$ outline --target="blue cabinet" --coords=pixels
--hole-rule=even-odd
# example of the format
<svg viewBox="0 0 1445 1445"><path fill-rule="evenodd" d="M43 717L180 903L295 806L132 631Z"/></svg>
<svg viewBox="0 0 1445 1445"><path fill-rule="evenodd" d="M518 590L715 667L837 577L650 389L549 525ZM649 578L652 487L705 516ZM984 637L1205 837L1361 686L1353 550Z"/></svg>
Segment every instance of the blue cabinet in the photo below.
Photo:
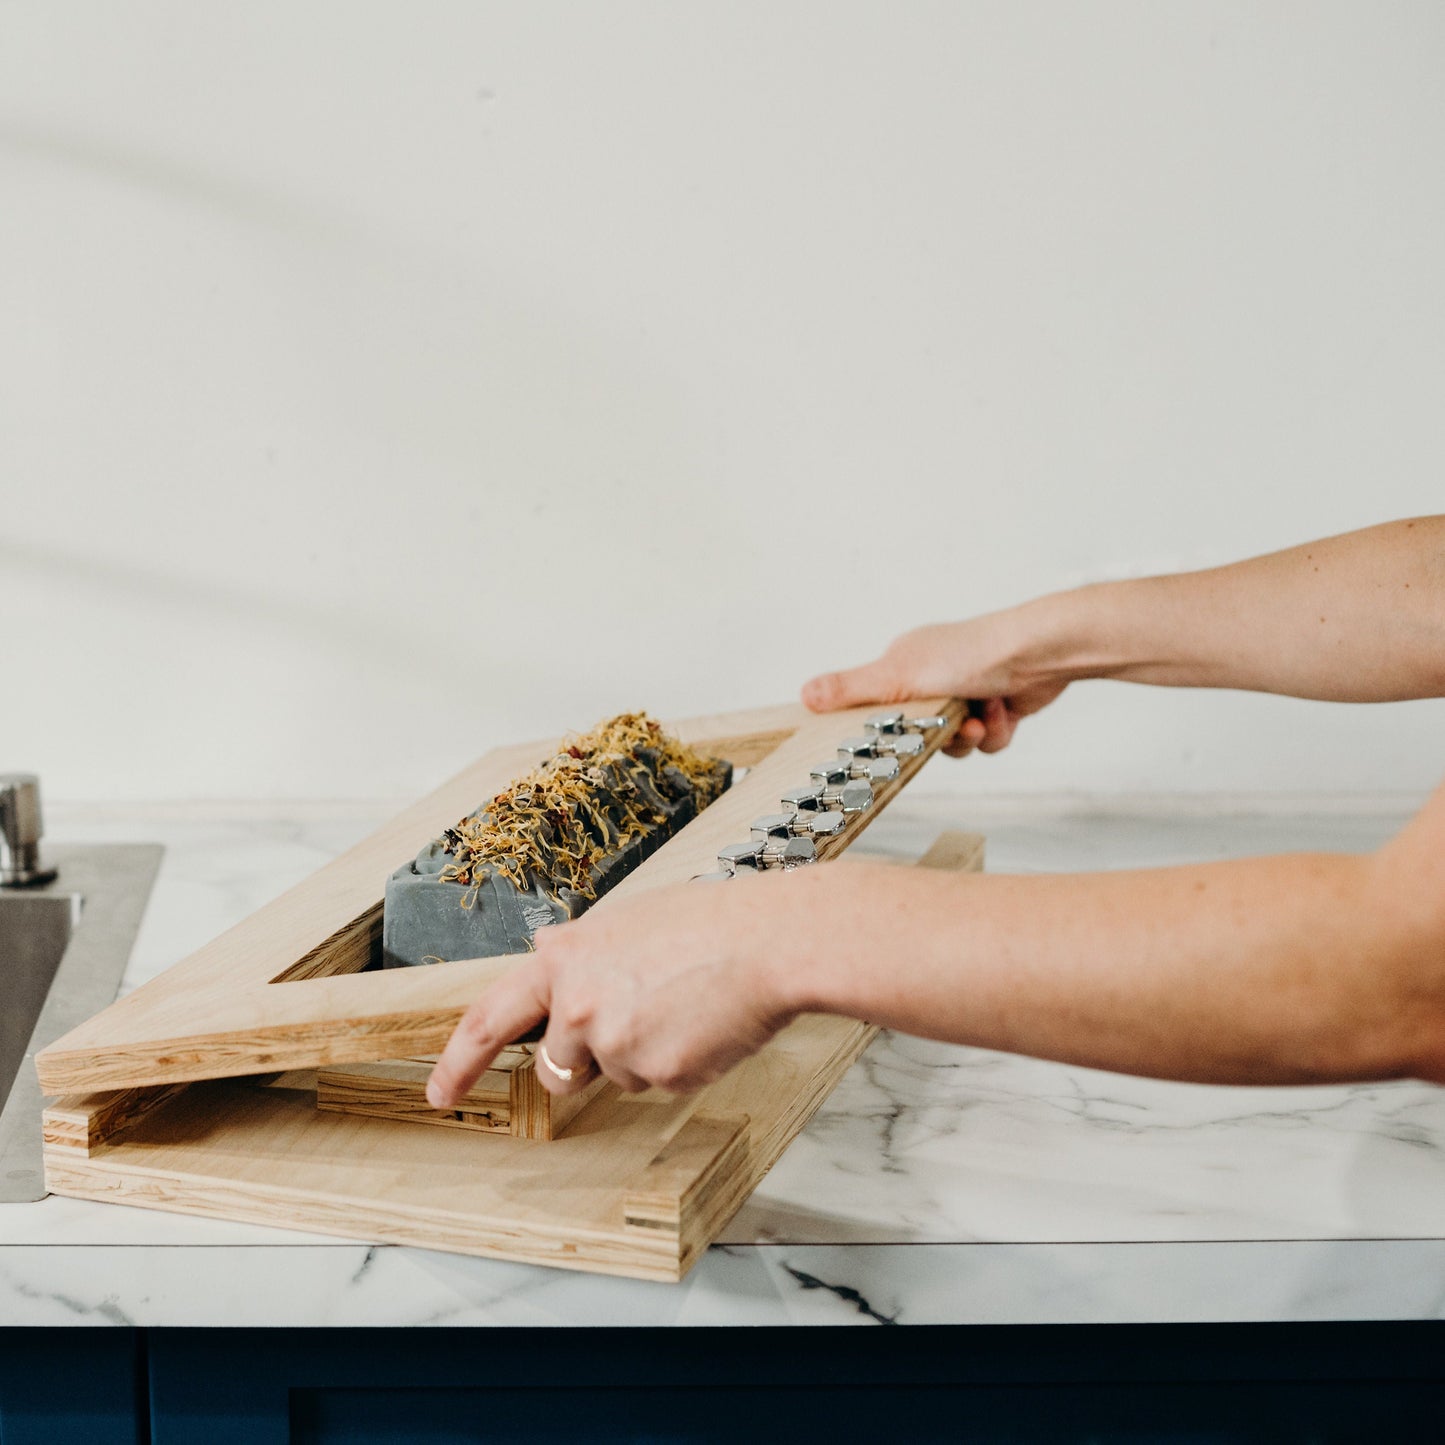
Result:
<svg viewBox="0 0 1445 1445"><path fill-rule="evenodd" d="M139 1331L121 1328L62 1328L34 1329L0 1328L0 1445L138 1445L147 1389L144 1341Z"/></svg>
<svg viewBox="0 0 1445 1445"><path fill-rule="evenodd" d="M1445 1323L1424 1322L1243 1326L580 1330L0 1330L0 1445L393 1445L502 1445L713 1445L717 1442L785 1440L794 1445L862 1438L1011 1445L1038 1441L1213 1445L1436 1440L1445 1416Z"/></svg>

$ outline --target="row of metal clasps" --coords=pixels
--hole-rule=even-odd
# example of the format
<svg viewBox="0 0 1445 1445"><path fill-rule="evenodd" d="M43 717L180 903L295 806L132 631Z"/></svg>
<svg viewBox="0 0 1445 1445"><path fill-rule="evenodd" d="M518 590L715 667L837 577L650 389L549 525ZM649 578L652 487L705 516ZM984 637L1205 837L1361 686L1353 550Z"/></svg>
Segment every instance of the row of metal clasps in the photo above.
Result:
<svg viewBox="0 0 1445 1445"><path fill-rule="evenodd" d="M781 811L754 819L748 841L728 845L718 853L718 870L697 876L702 881L723 881L743 874L778 868L787 870L817 862L817 842L844 832L856 816L874 805L876 785L898 778L902 760L924 751L924 733L947 725L947 718L936 716L914 717L898 712L876 716L865 723L865 735L841 742L836 757L810 769L810 782L781 795Z"/></svg>

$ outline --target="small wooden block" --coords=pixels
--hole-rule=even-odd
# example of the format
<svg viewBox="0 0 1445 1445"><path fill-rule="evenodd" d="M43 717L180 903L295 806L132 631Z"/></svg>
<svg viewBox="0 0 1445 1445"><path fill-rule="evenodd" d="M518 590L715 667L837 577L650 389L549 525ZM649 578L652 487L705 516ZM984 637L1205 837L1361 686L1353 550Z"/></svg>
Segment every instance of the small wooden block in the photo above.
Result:
<svg viewBox="0 0 1445 1445"><path fill-rule="evenodd" d="M493 1133L507 1133L514 1137L548 1141L557 1138L583 1108L611 1086L600 1077L584 1089L565 1097L549 1094L537 1077L532 1044L517 1044L506 1049L453 1110L436 1110L426 1099L424 1090L436 1058L342 1065L321 1069L316 1072L316 1102L319 1109Z"/></svg>
<svg viewBox="0 0 1445 1445"><path fill-rule="evenodd" d="M364 1064L351 1064L316 1071L316 1107L321 1110L504 1134L511 1133L510 1071L488 1070L453 1110L437 1110L428 1103L424 1092L432 1061L400 1060Z"/></svg>
<svg viewBox="0 0 1445 1445"><path fill-rule="evenodd" d="M640 1172L628 1188L624 1198L624 1226L629 1229L666 1230L683 1233L686 1223L710 1202L720 1183L739 1168L749 1143L749 1121L745 1116L724 1118L695 1114Z"/></svg>
<svg viewBox="0 0 1445 1445"><path fill-rule="evenodd" d="M756 1176L748 1166L751 1149L750 1120L745 1116L718 1117L695 1114L626 1189L622 1203L624 1234L666 1240L679 1277L686 1272L743 1203L754 1186Z"/></svg>
<svg viewBox="0 0 1445 1445"><path fill-rule="evenodd" d="M529 1051L529 1057L511 1071L511 1132L514 1137L541 1140L552 1140L563 1136L568 1126L585 1107L604 1094L614 1094L619 1092L614 1084L600 1076L586 1087L568 1095L556 1096L545 1089L536 1073L536 1062Z"/></svg>
<svg viewBox="0 0 1445 1445"><path fill-rule="evenodd" d="M985 861L985 839L980 835L946 830L939 836L914 866L950 872L982 872Z"/></svg>
<svg viewBox="0 0 1445 1445"><path fill-rule="evenodd" d="M87 1159L95 1149L122 1134L128 1126L184 1089L185 1085L168 1085L70 1096L59 1099L42 1113L42 1141L47 1157L53 1152Z"/></svg>

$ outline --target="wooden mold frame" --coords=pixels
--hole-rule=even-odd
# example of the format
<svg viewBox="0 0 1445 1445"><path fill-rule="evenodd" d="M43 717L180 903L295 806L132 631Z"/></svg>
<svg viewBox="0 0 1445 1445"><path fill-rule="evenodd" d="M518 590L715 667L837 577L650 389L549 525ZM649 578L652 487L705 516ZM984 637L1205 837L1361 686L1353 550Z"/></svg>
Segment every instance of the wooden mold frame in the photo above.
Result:
<svg viewBox="0 0 1445 1445"><path fill-rule="evenodd" d="M651 1279L678 1279L725 1224L874 1035L866 1023L806 1015L723 1079L692 1096L625 1095L603 1082L577 1103L555 1100L538 1086L529 1048L510 1049L456 1112L475 1115L452 1128L401 1127L398 1116L419 1116L417 1081L473 997L515 960L474 960L415 969L360 972L375 958L382 883L395 866L556 747L548 741L493 752L347 853L210 944L58 1041L36 1059L43 1089L60 1097L44 1114L47 1184L54 1193ZM871 709L816 716L791 706L691 720L674 728L687 741L750 771L599 903L708 871L720 846L747 836L748 824L862 724ZM379 1103L367 1113L334 1110L336 1079L356 1080L354 1065L377 1064ZM852 842L943 739L936 733L852 828L819 848L823 857ZM941 868L981 867L981 839L949 834L922 861ZM958 704L925 699L916 707L959 717Z"/></svg>

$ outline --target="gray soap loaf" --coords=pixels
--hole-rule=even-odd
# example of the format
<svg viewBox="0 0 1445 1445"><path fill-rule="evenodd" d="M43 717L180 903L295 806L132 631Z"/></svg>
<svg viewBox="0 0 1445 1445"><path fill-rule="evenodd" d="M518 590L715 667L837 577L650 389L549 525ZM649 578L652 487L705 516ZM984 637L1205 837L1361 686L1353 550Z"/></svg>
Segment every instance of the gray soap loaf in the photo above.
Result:
<svg viewBox="0 0 1445 1445"><path fill-rule="evenodd" d="M569 741L564 748L435 840L390 877L386 886L383 928L383 966L394 967L529 951L537 929L578 916L726 789L731 781L731 764L701 756L669 735L652 718L624 713Z"/></svg>

